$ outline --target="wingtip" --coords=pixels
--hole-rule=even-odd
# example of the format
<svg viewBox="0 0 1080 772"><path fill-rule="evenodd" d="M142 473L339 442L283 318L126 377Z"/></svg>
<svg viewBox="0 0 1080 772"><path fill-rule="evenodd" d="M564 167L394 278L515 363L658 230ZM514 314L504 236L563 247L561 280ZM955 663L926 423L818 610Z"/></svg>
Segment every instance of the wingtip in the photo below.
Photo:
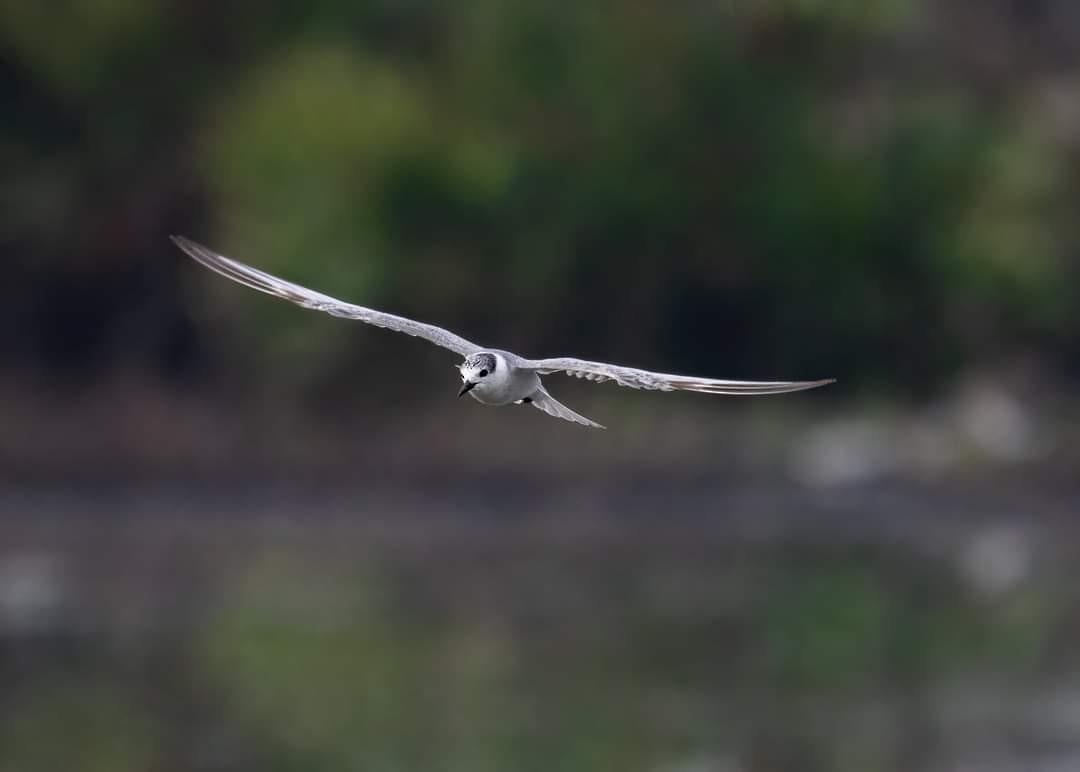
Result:
<svg viewBox="0 0 1080 772"><path fill-rule="evenodd" d="M173 234L167 238L179 249L189 256L203 263L203 255L207 253L214 254L201 244L181 235Z"/></svg>

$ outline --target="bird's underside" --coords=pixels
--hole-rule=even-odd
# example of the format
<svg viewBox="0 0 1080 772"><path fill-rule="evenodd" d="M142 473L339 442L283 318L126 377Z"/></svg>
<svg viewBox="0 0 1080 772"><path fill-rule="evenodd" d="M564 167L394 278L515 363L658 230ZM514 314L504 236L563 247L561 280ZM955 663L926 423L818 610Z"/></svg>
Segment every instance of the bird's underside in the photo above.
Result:
<svg viewBox="0 0 1080 772"><path fill-rule="evenodd" d="M593 361L567 357L532 360L522 358L509 352L498 352L502 361L513 370L514 379L501 379L485 371L461 393L475 387L474 397L483 402L498 404L511 401L528 403L550 415L587 426L601 428L600 424L582 416L555 400L539 382L539 376L560 372L594 382L612 381L621 386L642 390L683 391L725 395L755 395L778 394L805 390L832 383L833 379L806 381L751 381L714 379L663 373ZM440 327L343 301L282 279L216 253L183 237L172 236L174 243L188 255L212 271L255 290L287 300L303 307L422 338L466 358L466 365L459 365L464 381L472 376L467 364L470 358L491 351ZM524 375L535 380L539 387L522 396L499 392L499 384L508 384ZM500 402L501 395L510 397Z"/></svg>

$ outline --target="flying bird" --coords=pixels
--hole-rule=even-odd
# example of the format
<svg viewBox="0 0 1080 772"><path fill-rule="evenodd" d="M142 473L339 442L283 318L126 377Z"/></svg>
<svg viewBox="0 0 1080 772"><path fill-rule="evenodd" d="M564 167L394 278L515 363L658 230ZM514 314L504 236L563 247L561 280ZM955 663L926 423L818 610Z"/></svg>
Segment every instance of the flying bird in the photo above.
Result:
<svg viewBox="0 0 1080 772"><path fill-rule="evenodd" d="M419 337L462 356L463 362L457 365L462 382L458 397L467 394L486 405L529 404L552 416L593 428L606 428L575 412L552 397L544 387L541 376L560 372L595 382L613 381L621 386L644 390L685 391L725 395L760 395L796 392L832 383L834 379L806 381L758 381L724 380L669 374L569 357L528 359L508 351L483 347L440 327L343 301L287 281L216 253L182 236L171 236L172 241L188 255L212 271L248 287L314 310Z"/></svg>

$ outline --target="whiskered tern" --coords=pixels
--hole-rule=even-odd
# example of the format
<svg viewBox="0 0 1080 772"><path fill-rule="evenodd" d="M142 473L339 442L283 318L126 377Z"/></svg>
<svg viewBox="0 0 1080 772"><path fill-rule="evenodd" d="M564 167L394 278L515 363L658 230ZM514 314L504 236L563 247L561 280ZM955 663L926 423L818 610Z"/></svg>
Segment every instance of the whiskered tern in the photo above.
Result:
<svg viewBox="0 0 1080 772"><path fill-rule="evenodd" d="M760 381L724 380L669 374L569 357L528 359L507 351L480 346L440 327L343 301L287 281L216 253L201 245L179 236L172 236L173 242L188 255L209 269L250 288L290 301L303 307L422 338L463 357L464 361L457 366L463 384L457 396L467 394L486 405L530 404L550 415L590 427L605 428L561 404L546 391L540 376L559 372L596 382L613 381L621 386L644 390L685 391L725 395L760 395L796 392L832 383L834 379L803 381Z"/></svg>

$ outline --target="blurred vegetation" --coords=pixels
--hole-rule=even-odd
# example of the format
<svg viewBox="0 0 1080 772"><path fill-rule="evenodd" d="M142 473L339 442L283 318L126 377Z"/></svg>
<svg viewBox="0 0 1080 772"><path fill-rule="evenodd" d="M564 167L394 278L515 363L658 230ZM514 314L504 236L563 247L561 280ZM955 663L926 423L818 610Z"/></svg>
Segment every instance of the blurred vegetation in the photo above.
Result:
<svg viewBox="0 0 1080 772"><path fill-rule="evenodd" d="M6 290L0 308L0 483L45 481L43 500L0 493L0 772L188 770L648 770L652 772L896 772L987 767L997 757L1076 767L1076 672L1075 447L1066 410L1035 388L1019 399L985 385L1020 359L1034 371L1080 378L1080 5L1073 0L723 0L719 2L424 0L0 0L0 250ZM260 297L198 269L166 240L173 232L343 298L446 325L479 342L537 355L573 354L725 377L842 378L821 400L874 392L918 398L974 370L973 386L927 404L816 422L812 437L773 401L751 422L718 424L687 408L655 422L628 415L623 435L574 439L496 433L494 420L380 408L360 417L337 408L365 388L417 388L409 376L446 353ZM219 507L190 479L204 475L244 490ZM133 484L157 476L182 483L156 492ZM379 411L392 428L365 432ZM275 527L280 551L260 549ZM329 405L317 419L300 404ZM812 532L806 547L783 539Z"/></svg>
<svg viewBox="0 0 1080 772"><path fill-rule="evenodd" d="M328 544L237 552L224 580L204 585L195 613L178 626L172 610L156 610L161 622L123 633L134 609L117 596L119 615L94 607L99 629L5 640L7 685L0 720L0 771L43 772L72 768L124 772L150 769L297 770L596 770L894 771L939 768L954 742L963 747L1005 730L986 719L963 719L984 682L1026 690L1041 685L1051 666L1064 672L1078 663L1075 647L1051 645L1069 635L1074 592L1052 589L1053 572L1037 572L1000 594L982 597L945 562L867 548L731 545L703 550L663 547L597 560L591 549L555 560L484 549L432 558L425 551L364 559L382 550L354 533L346 549ZM1052 700L1042 708L1051 727L1060 709Z"/></svg>
<svg viewBox="0 0 1080 772"><path fill-rule="evenodd" d="M0 768L6 772L54 772L65 769L78 769L90 772L117 772L151 769L160 741L159 728L135 695L100 676L76 678L54 679L53 683L37 683L32 691L7 695L8 699L18 699L17 708L7 711L0 727Z"/></svg>
<svg viewBox="0 0 1080 772"><path fill-rule="evenodd" d="M750 1L713 4L599 1L584 4L326 0L302 4L229 0L220 4L82 0L45 6L0 1L0 166L0 242L12 300L0 312L5 361L72 371L126 364L179 375L240 356L254 376L282 363L301 393L350 371L364 354L394 344L218 285L173 254L165 234L180 231L243 259L342 296L457 327L476 340L544 355L562 351L744 377L837 375L852 383L919 392L962 369L1034 351L1062 370L1076 372L1080 335L1076 173L1080 132L1076 12L1066 3Z"/></svg>

